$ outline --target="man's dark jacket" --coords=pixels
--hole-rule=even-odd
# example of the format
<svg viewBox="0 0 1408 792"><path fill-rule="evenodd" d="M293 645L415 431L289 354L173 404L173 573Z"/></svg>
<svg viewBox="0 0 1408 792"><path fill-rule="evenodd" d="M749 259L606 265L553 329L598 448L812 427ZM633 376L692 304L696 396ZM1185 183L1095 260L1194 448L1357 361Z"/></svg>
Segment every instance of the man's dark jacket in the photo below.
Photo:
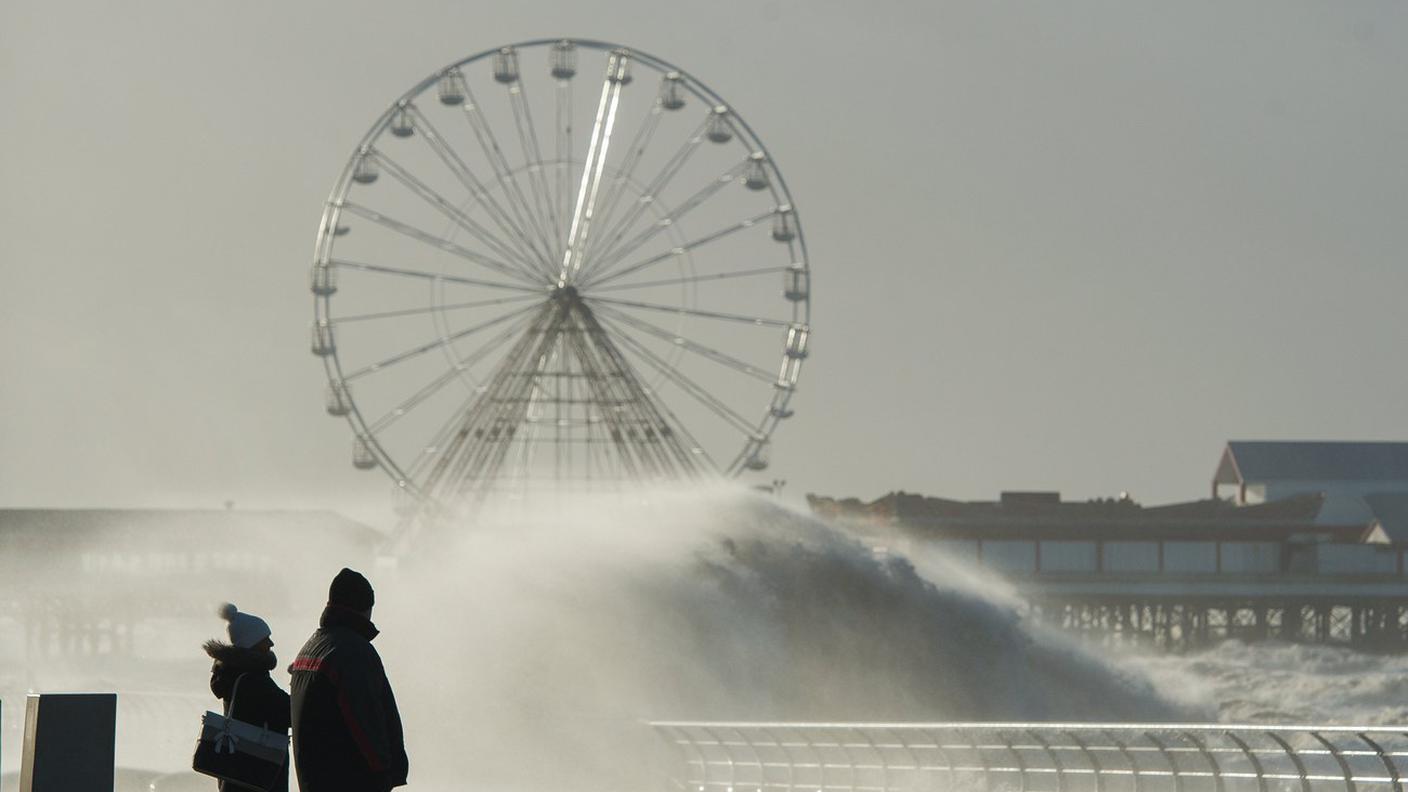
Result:
<svg viewBox="0 0 1408 792"><path fill-rule="evenodd" d="M210 683L211 692L222 701L225 714L229 717L281 733L287 733L290 726L290 697L272 679L269 672L277 665L273 652L236 647L219 641L208 641L203 648L213 659ZM287 766L280 782L271 792L285 792L288 787ZM219 789L226 790L226 782L220 781Z"/></svg>
<svg viewBox="0 0 1408 792"><path fill-rule="evenodd" d="M369 642L378 634L374 625L358 613L336 606L327 606L320 621L320 628L314 632L290 667L292 702L292 747L301 792L383 792L406 783L409 762L404 749L402 726L394 696L379 655Z"/></svg>

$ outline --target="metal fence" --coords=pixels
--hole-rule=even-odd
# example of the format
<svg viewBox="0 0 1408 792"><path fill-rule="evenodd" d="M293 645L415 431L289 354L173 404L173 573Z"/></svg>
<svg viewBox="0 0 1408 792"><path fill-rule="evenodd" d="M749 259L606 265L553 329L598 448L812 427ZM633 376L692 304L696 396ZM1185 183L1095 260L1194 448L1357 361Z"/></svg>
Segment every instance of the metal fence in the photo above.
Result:
<svg viewBox="0 0 1408 792"><path fill-rule="evenodd" d="M1408 764L1408 729L1353 727L1008 723L998 724L840 724L653 722L654 731L678 750L672 788L688 792L943 792L950 790L1009 790L1021 792L1403 792L1400 778Z"/></svg>

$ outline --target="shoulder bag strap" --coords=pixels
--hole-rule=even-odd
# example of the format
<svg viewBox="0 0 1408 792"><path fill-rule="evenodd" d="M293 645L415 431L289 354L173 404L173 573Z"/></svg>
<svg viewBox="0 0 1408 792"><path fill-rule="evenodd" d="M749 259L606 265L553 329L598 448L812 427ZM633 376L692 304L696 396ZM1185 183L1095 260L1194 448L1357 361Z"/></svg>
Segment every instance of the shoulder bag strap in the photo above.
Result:
<svg viewBox="0 0 1408 792"><path fill-rule="evenodd" d="M225 711L226 717L230 717L234 711L234 705L240 683L246 674L242 672L237 678L235 683L232 689L231 696L226 706Z"/></svg>

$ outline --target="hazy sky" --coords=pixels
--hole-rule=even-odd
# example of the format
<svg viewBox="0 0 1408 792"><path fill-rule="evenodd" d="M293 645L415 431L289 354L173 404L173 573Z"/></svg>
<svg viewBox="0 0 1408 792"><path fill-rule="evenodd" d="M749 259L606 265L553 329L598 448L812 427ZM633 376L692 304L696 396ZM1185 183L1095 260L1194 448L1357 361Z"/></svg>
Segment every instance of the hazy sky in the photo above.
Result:
<svg viewBox="0 0 1408 792"><path fill-rule="evenodd" d="M360 512L387 499L385 476L351 469L349 427L322 414L323 369L307 350L307 269L322 202L357 139L392 98L445 63L487 48L533 37L570 36L613 40L677 62L725 95L765 141L789 183L807 232L814 278L814 346L791 419L776 437L773 474L790 480L789 490L874 496L895 488L976 499L1014 488L1047 488L1084 498L1127 490L1146 503L1203 496L1224 439L1402 439L1408 436L1408 323L1401 310L1408 283L1408 5L1401 1L957 2L398 2L73 2L5 0L0 14L0 505L324 506Z"/></svg>

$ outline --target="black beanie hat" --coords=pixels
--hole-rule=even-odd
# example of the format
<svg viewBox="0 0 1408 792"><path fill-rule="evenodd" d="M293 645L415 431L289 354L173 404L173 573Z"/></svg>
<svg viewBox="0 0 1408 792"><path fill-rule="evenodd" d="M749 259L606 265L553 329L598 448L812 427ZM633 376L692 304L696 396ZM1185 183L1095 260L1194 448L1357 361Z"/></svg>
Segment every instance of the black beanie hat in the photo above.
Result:
<svg viewBox="0 0 1408 792"><path fill-rule="evenodd" d="M367 579L359 573L348 568L343 568L335 577L330 586L328 604L347 608L356 611L366 611L372 609L374 602L374 591Z"/></svg>

